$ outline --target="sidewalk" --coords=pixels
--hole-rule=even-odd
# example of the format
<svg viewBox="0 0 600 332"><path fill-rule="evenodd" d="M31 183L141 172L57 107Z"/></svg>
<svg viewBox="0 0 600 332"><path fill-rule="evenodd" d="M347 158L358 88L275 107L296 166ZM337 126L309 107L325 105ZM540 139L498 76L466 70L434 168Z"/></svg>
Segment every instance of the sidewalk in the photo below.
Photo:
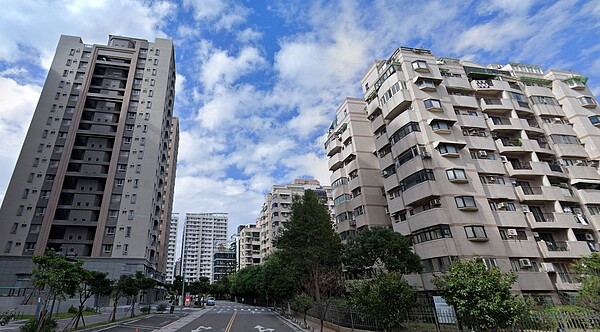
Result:
<svg viewBox="0 0 600 332"><path fill-rule="evenodd" d="M307 328L304 328L304 321L303 317L299 316L292 316L289 318L283 318L292 322L299 327L307 331L316 332L321 332L320 326L320 322L319 320L309 316L306 317L306 322L308 326ZM328 323L324 321L323 332L338 332L341 330L331 327L327 327Z"/></svg>

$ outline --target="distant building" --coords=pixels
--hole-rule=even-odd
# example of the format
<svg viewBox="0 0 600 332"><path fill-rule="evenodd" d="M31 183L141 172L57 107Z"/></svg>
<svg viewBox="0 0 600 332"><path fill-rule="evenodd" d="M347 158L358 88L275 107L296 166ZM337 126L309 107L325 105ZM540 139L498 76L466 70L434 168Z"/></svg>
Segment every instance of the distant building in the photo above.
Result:
<svg viewBox="0 0 600 332"><path fill-rule="evenodd" d="M62 35L60 39L18 160L0 209L0 244L3 248L0 265L14 267L0 272L0 284L11 285L26 277L32 269L31 256L43 254L48 248L83 260L85 268L109 273L110 279L140 271L159 280L165 275L166 241L160 237L169 230L178 141L178 121L172 116L175 96L175 58L172 40L158 38L154 42L123 36L109 36L107 45L84 44L80 37Z"/></svg>
<svg viewBox="0 0 600 332"><path fill-rule="evenodd" d="M260 231L261 261L274 250L273 243L274 239L283 231L286 222L289 221L291 215L292 199L295 195L303 196L306 190L312 190L320 197L322 202L333 216L333 200L331 196L331 187L327 186L321 186L318 180L310 179L296 179L292 184L278 185L273 186L271 192L267 195L256 224Z"/></svg>
<svg viewBox="0 0 600 332"><path fill-rule="evenodd" d="M179 213L172 213L171 221L168 236L167 257L165 273L165 281L168 283L172 283L176 275L181 274L176 268L176 261L180 258L176 256L178 240L177 242Z"/></svg>
<svg viewBox="0 0 600 332"><path fill-rule="evenodd" d="M183 264L184 276L186 281L194 281L201 277L208 277L212 283L214 280L214 260L215 244L227 242L227 237L228 217L227 213L186 213L185 217L184 234L183 259Z"/></svg>
<svg viewBox="0 0 600 332"><path fill-rule="evenodd" d="M213 255L213 273L212 280L215 282L235 272L236 270L236 241L227 241L225 242L220 242L215 244Z"/></svg>
<svg viewBox="0 0 600 332"><path fill-rule="evenodd" d="M242 269L248 266L255 265L260 265L262 261L260 249L261 244L260 233L260 229L254 224L250 224L246 225L239 225L237 231L237 269Z"/></svg>

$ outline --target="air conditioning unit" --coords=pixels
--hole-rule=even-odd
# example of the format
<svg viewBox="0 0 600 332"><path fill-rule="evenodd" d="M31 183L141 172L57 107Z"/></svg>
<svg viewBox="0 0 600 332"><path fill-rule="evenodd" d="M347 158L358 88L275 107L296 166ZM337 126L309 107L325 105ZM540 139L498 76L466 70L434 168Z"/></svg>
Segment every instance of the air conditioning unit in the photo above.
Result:
<svg viewBox="0 0 600 332"><path fill-rule="evenodd" d="M585 166L585 162L582 160L578 160L575 162L575 166Z"/></svg>
<svg viewBox="0 0 600 332"><path fill-rule="evenodd" d="M555 272L554 266L553 263L551 263L544 262L540 264L542 265L541 266L543 270L543 271L548 272Z"/></svg>
<svg viewBox="0 0 600 332"><path fill-rule="evenodd" d="M433 206L441 206L442 204L440 199L433 199L430 201L430 205Z"/></svg>
<svg viewBox="0 0 600 332"><path fill-rule="evenodd" d="M539 238L540 236L538 232L532 232L532 233L534 237L535 238Z"/></svg>
<svg viewBox="0 0 600 332"><path fill-rule="evenodd" d="M507 232L508 236L513 237L518 235L516 234L518 234L516 229L507 229Z"/></svg>
<svg viewBox="0 0 600 332"><path fill-rule="evenodd" d="M505 156L500 156L500 160L504 163L508 163L509 162L507 157Z"/></svg>
<svg viewBox="0 0 600 332"><path fill-rule="evenodd" d="M488 156L488 155L487 151L478 151L477 154L478 158L487 158Z"/></svg>
<svg viewBox="0 0 600 332"><path fill-rule="evenodd" d="M427 151L423 151L421 155L422 157L422 159L430 159L431 157L431 153Z"/></svg>
<svg viewBox="0 0 600 332"><path fill-rule="evenodd" d="M594 237L593 234L587 233L585 235L585 239L588 241L594 241Z"/></svg>
<svg viewBox="0 0 600 332"><path fill-rule="evenodd" d="M531 263L530 259L526 258L521 258L520 260L519 258L519 263L520 267L532 267L532 263Z"/></svg>
<svg viewBox="0 0 600 332"><path fill-rule="evenodd" d="M589 166L593 167L597 167L596 168L599 166L599 162L596 160L591 160L593 161L589 161Z"/></svg>
<svg viewBox="0 0 600 332"><path fill-rule="evenodd" d="M523 211L524 212L530 212L529 206L527 205L523 205L521 206Z"/></svg>
<svg viewBox="0 0 600 332"><path fill-rule="evenodd" d="M508 206L507 203L498 203L497 205L497 209L502 210L506 210Z"/></svg>

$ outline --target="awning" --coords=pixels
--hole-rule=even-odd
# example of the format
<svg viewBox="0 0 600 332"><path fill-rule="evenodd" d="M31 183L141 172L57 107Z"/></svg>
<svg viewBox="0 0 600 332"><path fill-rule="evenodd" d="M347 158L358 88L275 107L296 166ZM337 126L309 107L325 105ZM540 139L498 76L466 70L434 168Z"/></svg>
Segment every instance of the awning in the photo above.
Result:
<svg viewBox="0 0 600 332"><path fill-rule="evenodd" d="M439 84L443 82L443 78L439 78L427 76L418 75L418 72L417 75L413 79L413 83L417 84L416 83L421 80L430 80L436 83L437 84Z"/></svg>
<svg viewBox="0 0 600 332"><path fill-rule="evenodd" d="M465 142L453 141L434 141L433 144L433 148L437 148L440 144L443 144L454 145L460 148L460 149L464 148L467 144Z"/></svg>
<svg viewBox="0 0 600 332"><path fill-rule="evenodd" d="M598 184L600 184L600 180L594 179L588 179L578 178L576 179L572 179L571 181L571 185L574 185L580 183Z"/></svg>
<svg viewBox="0 0 600 332"><path fill-rule="evenodd" d="M432 118L427 120L427 123L430 124L435 121L442 122L452 123L453 124L457 122L457 120L448 118Z"/></svg>

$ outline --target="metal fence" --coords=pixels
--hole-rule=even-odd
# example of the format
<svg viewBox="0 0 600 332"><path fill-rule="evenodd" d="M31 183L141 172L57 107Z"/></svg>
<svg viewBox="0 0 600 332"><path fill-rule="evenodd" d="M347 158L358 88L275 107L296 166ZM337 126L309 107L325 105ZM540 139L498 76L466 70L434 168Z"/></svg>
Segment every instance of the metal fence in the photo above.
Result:
<svg viewBox="0 0 600 332"><path fill-rule="evenodd" d="M553 313L533 312L523 316L515 325L503 329L497 328L492 330L499 332L536 332L546 331L559 332L600 331L600 313L594 312L559 312ZM459 321L453 311L438 312L432 307L419 307L407 312L403 324L397 328L403 331L439 332L452 331L485 332L490 330L476 329L477 322L459 324ZM338 326L355 330L384 331L377 323L377 320L355 309L323 304L314 304L308 313L312 317L323 320Z"/></svg>

